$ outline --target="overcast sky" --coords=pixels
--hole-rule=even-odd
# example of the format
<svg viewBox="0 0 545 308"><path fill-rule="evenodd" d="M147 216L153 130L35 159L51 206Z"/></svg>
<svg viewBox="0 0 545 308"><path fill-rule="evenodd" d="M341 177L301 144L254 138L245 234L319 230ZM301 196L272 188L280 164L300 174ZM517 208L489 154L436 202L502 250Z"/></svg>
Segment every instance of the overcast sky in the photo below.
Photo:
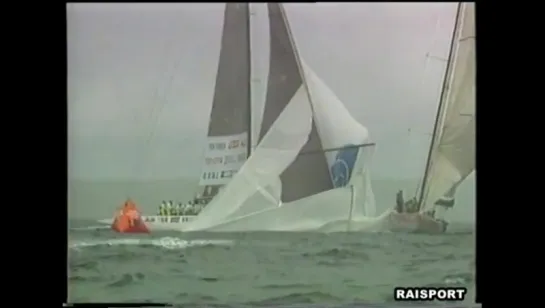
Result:
<svg viewBox="0 0 545 308"><path fill-rule="evenodd" d="M199 175L217 67L224 5L220 4L67 4L68 32L69 162L70 177L89 179L118 178L172 178ZM331 87L355 118L368 128L377 146L373 163L373 172L375 176L416 178L421 176L427 152L455 14L455 3L341 3L335 4L286 4L285 8L301 55L320 77Z"/></svg>

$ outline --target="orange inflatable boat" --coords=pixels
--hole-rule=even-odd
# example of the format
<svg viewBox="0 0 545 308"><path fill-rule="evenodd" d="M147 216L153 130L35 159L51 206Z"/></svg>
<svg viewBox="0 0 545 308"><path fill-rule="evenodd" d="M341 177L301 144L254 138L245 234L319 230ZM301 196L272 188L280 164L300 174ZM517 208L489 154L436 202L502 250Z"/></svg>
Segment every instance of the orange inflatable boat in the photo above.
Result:
<svg viewBox="0 0 545 308"><path fill-rule="evenodd" d="M150 233L149 229L144 222L141 215L134 202L130 199L128 199L117 213L112 224L111 228L115 231L121 233Z"/></svg>

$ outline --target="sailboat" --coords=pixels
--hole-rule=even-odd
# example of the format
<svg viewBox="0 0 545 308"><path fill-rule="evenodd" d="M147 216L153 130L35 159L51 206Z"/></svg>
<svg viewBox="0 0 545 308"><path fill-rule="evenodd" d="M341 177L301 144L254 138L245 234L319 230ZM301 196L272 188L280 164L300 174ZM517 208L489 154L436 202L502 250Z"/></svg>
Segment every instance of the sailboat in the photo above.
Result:
<svg viewBox="0 0 545 308"><path fill-rule="evenodd" d="M282 5L278 3L257 4L241 3L227 3L225 9L221 50L204 160L204 165L199 184L207 204L198 215L170 224L171 217L143 216L150 229L172 229L182 231L217 231L228 232L251 231L355 231L367 227L367 217L375 215L375 201L371 186L369 169L374 146L365 127L354 120L338 98L300 57ZM258 58L268 58L268 72L262 75L254 69ZM252 29L268 28L267 49L256 45L267 33L258 33ZM263 115L259 115L256 107L260 97L264 99ZM268 52L260 57L256 53L264 49ZM266 87L256 85L266 79Z"/></svg>
<svg viewBox="0 0 545 308"><path fill-rule="evenodd" d="M454 205L454 199L457 187L475 170L475 66L476 59L475 52L475 26L474 3L458 3L455 22L450 50L432 137L423 178L416 197L417 212L408 214L404 211L392 211L387 215L389 228L394 231L410 231L430 233L440 233L445 232L448 225L445 215Z"/></svg>
<svg viewBox="0 0 545 308"><path fill-rule="evenodd" d="M259 132L249 132L248 138L255 134L256 146L248 148L249 157L233 177L193 221L180 226L179 231L213 231L230 232L253 231L317 231L321 232L356 231L366 228L374 221L367 218L375 215L375 201L371 186L369 169L374 146L365 127L353 119L341 102L300 56L283 7L280 3L252 4L258 8L250 15L249 4L226 4L225 24L236 25L245 30L260 23L269 29L268 70L264 92L264 109ZM241 53L245 53L249 45L250 55L247 62L253 75L252 65L255 60L252 35L248 35L246 44L238 43ZM239 64L235 72L247 71L247 66ZM242 18L230 11L243 12L246 16ZM259 6L267 9L259 13Z"/></svg>
<svg viewBox="0 0 545 308"><path fill-rule="evenodd" d="M212 104L201 172L195 198L184 205L199 208L205 207L231 179L245 162L251 151L251 108L250 69L249 62L250 52L248 43L249 27L245 24L232 21L245 20L248 13L248 5L228 4L226 9L222 35L221 47ZM141 215L142 219L150 230L172 230L195 219L198 215L173 215L166 210L163 215ZM99 219L100 223L111 224L113 219Z"/></svg>

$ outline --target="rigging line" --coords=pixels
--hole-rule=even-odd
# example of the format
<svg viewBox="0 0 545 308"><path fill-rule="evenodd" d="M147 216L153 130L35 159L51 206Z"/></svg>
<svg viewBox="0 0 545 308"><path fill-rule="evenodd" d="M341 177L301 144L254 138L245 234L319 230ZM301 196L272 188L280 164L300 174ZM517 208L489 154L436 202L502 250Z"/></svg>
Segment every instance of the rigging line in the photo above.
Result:
<svg viewBox="0 0 545 308"><path fill-rule="evenodd" d="M443 110L444 105L448 96L448 88L450 87L451 77L451 71L453 68L453 64L452 59L455 54L455 50L458 37L460 22L459 17L462 16L462 3L458 3L451 36L448 57L448 61L446 66L442 84L438 107L437 108L432 138L430 144L423 179L421 183L421 189L418 198L418 210L422 209L427 187L428 176L433 164L432 158L433 150L436 142L440 141L436 138L440 138L441 129L439 125L447 109Z"/></svg>
<svg viewBox="0 0 545 308"><path fill-rule="evenodd" d="M145 148L143 158L148 158L152 161L155 156L156 152L151 150L152 141L156 135L160 117L165 106L168 105L168 99L167 101L164 89L161 93L157 88L152 99L153 103L153 110L150 115L149 119L150 125L149 133L145 137L143 144ZM141 174L148 175L148 171L151 167L151 163L146 164L143 163L139 164L138 173ZM166 83L167 84L173 80L173 74Z"/></svg>
<svg viewBox="0 0 545 308"><path fill-rule="evenodd" d="M115 128L122 128L121 123L125 123L119 120L127 116L127 113L131 114L133 122L138 122L137 110L132 109L127 112L127 108L123 108L122 105L117 111L115 116L113 117L114 125L110 126L110 128L104 127L105 131L116 131ZM118 104L124 105L123 104L124 100L119 89L123 89L120 76L116 76L118 77L113 80L113 87L111 88L113 91L114 101ZM106 44L102 46L112 50L115 45L116 46L115 40L111 40ZM119 20L115 20L113 26L113 27L118 28L123 28L123 24ZM144 14L141 11L140 14Z"/></svg>
<svg viewBox="0 0 545 308"><path fill-rule="evenodd" d="M138 107L133 107L131 111L132 119L132 123L138 123L139 118L138 117L139 112L138 111ZM119 92L116 92L116 99L117 97L118 101L123 101L119 99ZM141 19L143 14L143 11L139 12L139 19ZM124 108L121 108L120 112L123 114L124 114ZM118 79L118 83L120 82ZM130 124L129 127L130 129Z"/></svg>
<svg viewBox="0 0 545 308"><path fill-rule="evenodd" d="M145 164L146 158L150 157L151 146L150 145L155 135L161 112L166 104L165 88L161 94L160 86L165 84L164 80L170 76L169 81L172 82L173 74L168 71L169 66L168 55L173 53L171 51L175 46L174 41L175 41L172 35L167 41L166 46L163 50L159 67L163 68L163 67L167 66L167 70L155 80L155 86L153 91L149 98L151 102L151 109L146 119L145 123L150 123L148 126L149 132L145 138L143 144L144 151L142 151L141 160L134 160L135 165L133 170L137 170L137 175L142 175L142 173L147 173L150 164ZM168 22L165 22L165 26L167 26Z"/></svg>
<svg viewBox="0 0 545 308"><path fill-rule="evenodd" d="M421 82L421 88L425 88L424 87L426 80L426 75L428 71L430 60L439 58L430 54L433 50L435 46L441 23L439 16L436 16L436 20L435 24L434 33L432 39L428 48L428 52L425 54L424 67L424 73ZM414 196L418 196L419 191L423 181L424 175L422 175L418 180L415 191L414 192ZM409 128L409 135L411 134L411 130ZM409 138L410 141L410 135Z"/></svg>
<svg viewBox="0 0 545 308"><path fill-rule="evenodd" d="M119 72L122 72L117 65L118 71L111 80L111 84L104 89L109 91L105 93L112 93L108 96L99 98L104 99L113 100L112 105L117 106L112 113L113 116L105 121L102 126L102 129L98 130L99 134L103 134L110 142L114 142L116 137L120 138L119 134L114 134L116 132L124 131L128 127L122 125L124 124L123 118L127 116L126 108L123 103L123 97L120 93L124 87ZM116 47L119 47L118 41L108 36L104 36L101 41L100 48L108 54L113 54L114 60L117 53ZM117 19L108 22L109 26L107 24L101 29L103 33L110 28L123 28L123 24ZM113 154L114 150L113 146L105 147L106 152ZM132 112L133 119L135 117L134 112ZM124 133L120 133L121 137L123 137ZM110 155L110 157L115 157L115 155ZM118 63L117 61L113 63Z"/></svg>
<svg viewBox="0 0 545 308"><path fill-rule="evenodd" d="M157 104L153 103L153 101L159 98L159 89L160 85L164 84L163 80L165 77L170 75L167 68L164 72L162 76L158 77L155 81L155 86L151 96L149 97L152 102L152 107L150 112L148 115L148 120L152 119L156 116ZM167 39L166 47L163 54L161 58L162 60L160 63L159 67L163 68L168 64L167 61L169 52L172 47L173 49L173 38L171 37L168 41Z"/></svg>
<svg viewBox="0 0 545 308"><path fill-rule="evenodd" d="M421 82L421 88L425 88L424 87L426 80L426 74L428 71L430 60L436 60L441 58L431 55L431 52L434 48L437 42L437 39L441 25L441 20L439 16L436 16L434 32L429 46L428 51L425 55L424 66L424 73ZM423 181L424 175L418 180L414 193L414 196L418 196L419 191ZM409 128L409 134L412 132ZM410 135L409 138L410 141Z"/></svg>
<svg viewBox="0 0 545 308"><path fill-rule="evenodd" d="M162 103L158 104L158 109L154 120L153 121L153 126L145 141L145 144L150 151L152 149L149 145L156 134L159 122L159 119L164 107L169 104L166 94L172 87L174 79L175 73L178 69L181 64L181 61L178 61L178 64L175 64L174 68L175 68L174 72L171 74L169 79L166 84L166 88L163 92L161 98L157 92L158 101ZM155 157L156 151L153 151L151 154L152 162ZM152 164L147 164L148 170L149 170Z"/></svg>
<svg viewBox="0 0 545 308"><path fill-rule="evenodd" d="M416 187L413 196L417 196L423 180L423 174L422 176L418 178ZM432 137L432 133L419 132L417 131L418 134L424 136L429 136L431 139ZM409 129L409 133L414 132L414 130Z"/></svg>

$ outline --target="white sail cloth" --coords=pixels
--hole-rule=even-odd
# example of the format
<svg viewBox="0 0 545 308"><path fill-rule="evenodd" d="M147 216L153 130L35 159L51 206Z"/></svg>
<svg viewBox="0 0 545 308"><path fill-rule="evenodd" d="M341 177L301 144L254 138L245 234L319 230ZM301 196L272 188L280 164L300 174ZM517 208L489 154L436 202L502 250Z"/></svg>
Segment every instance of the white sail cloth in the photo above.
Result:
<svg viewBox="0 0 545 308"><path fill-rule="evenodd" d="M283 173L297 158L304 159L304 153L300 152L309 139L314 123L324 149L340 149L350 145L358 146L369 142L368 130L352 118L341 102L307 65L299 58L293 37L290 37L292 47L285 49L295 53L303 82L289 102L273 123L247 160L232 179L192 222L181 227L183 231L205 230L210 231L308 231L312 230L333 231L342 231L368 228L369 223L365 215L375 215L375 203L370 181L369 169L373 151L372 147L356 148L352 169L348 168L342 170L343 181L338 183L330 169L331 181L336 183L335 188L300 199L282 204L281 200L282 184L280 177ZM250 29L257 28L261 29L260 36L265 36L270 20L265 6L257 3L253 11ZM265 68L263 64L255 63L258 59L268 62L270 49L252 43L252 73L254 78L260 75L253 69L258 67ZM325 155L328 166L332 168L338 161L339 150L323 153L315 153L310 155ZM261 97L258 92L262 94L267 92L262 83L259 91L253 91L253 106ZM268 45L270 38L254 36L251 41ZM260 117L254 113L252 118L256 120ZM285 27L289 28L284 14Z"/></svg>
<svg viewBox="0 0 545 308"><path fill-rule="evenodd" d="M374 215L375 205L369 174L369 166L373 147L361 148L348 185L327 191L302 199L279 205L279 197L281 190L279 176L295 159L310 135L312 121L314 120L326 148L340 147L347 144L359 145L369 141L367 129L354 120L342 104L309 67L303 64L303 68L307 81L307 87L302 86L275 122L247 161L230 183L220 193L200 214L197 219L183 228L184 231L206 230L211 231L342 231L367 229L377 221L366 219L365 214ZM327 158L333 163L334 153ZM312 109L309 100L309 94L312 99Z"/></svg>
<svg viewBox="0 0 545 308"><path fill-rule="evenodd" d="M422 211L432 208L437 200L446 195L453 197L456 189L475 169L475 90L476 86L475 77L476 60L475 47L475 20L473 3L461 3L460 11L456 24L457 28L453 44L453 53L451 57L451 69L446 72L447 87L443 97L444 103L440 104L442 108L439 112L439 130L436 134L437 139L431 152L431 160L429 174L426 180L426 189L424 197ZM437 218L442 218L443 213L436 213ZM438 211L445 210L441 207L436 207Z"/></svg>

